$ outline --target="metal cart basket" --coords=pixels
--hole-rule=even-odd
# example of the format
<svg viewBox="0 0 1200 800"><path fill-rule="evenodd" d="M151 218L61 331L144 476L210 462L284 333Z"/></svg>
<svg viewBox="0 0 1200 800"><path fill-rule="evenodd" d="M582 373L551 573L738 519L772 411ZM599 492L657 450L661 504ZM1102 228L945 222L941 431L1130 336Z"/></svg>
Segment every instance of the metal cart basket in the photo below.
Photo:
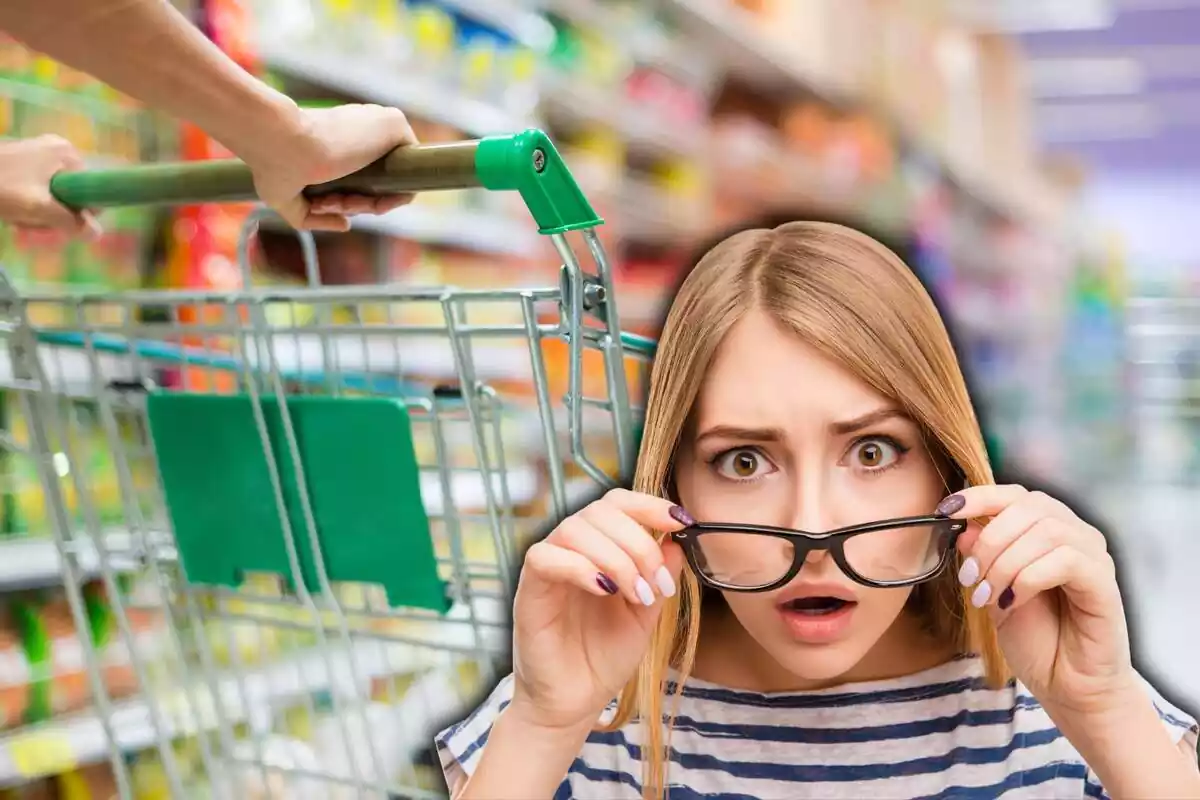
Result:
<svg viewBox="0 0 1200 800"><path fill-rule="evenodd" d="M271 215L256 210L239 236L243 290L32 295L0 278L0 387L15 401L3 440L5 460L34 469L82 656L93 705L89 712L47 722L0 737L0 776L9 783L108 758L122 797L331 798L433 797L445 793L435 764L421 763L435 729L465 712L495 678L495 665L509 648L508 608L523 545L571 506L576 488L592 493L627 477L634 461L640 412L635 403L653 345L621 331L613 299L612 273L594 228L601 223L546 135L535 130L477 141L401 148L360 173L310 190L385 193L471 188L517 192L562 260L560 285L534 289L458 290L450 287L322 286L313 238L300 234L309 286L254 288L249 262L256 229ZM244 201L255 198L249 171L235 160L60 174L51 188L74 207Z"/></svg>

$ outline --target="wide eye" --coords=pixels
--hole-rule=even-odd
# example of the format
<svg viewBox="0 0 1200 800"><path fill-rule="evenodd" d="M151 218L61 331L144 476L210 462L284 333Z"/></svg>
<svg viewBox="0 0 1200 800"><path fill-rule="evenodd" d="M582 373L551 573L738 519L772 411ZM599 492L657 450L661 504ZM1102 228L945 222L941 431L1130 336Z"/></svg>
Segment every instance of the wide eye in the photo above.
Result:
<svg viewBox="0 0 1200 800"><path fill-rule="evenodd" d="M742 481L755 479L774 471L773 465L758 451L751 449L734 449L721 454L714 462L719 473L723 477L733 480Z"/></svg>
<svg viewBox="0 0 1200 800"><path fill-rule="evenodd" d="M864 440L854 445L849 454L851 466L869 471L885 469L895 464L901 454L896 445L885 439L874 438Z"/></svg>

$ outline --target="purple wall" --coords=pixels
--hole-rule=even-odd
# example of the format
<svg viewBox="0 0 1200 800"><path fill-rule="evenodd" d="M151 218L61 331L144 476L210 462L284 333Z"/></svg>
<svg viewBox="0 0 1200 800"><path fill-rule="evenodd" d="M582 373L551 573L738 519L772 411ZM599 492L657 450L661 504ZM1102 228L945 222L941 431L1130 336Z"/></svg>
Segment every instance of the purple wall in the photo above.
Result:
<svg viewBox="0 0 1200 800"><path fill-rule="evenodd" d="M1122 141L1054 143L1051 148L1068 150L1084 156L1100 171L1194 171L1200 180L1200 0L1111 0L1119 11L1114 26L1105 30L1040 33L1021 37L1028 55L1033 58L1065 56L1110 57L1131 56L1141 65L1148 79L1140 95L1044 99L1042 107L1085 108L1098 104L1118 102L1147 103L1162 128L1150 139L1135 139Z"/></svg>

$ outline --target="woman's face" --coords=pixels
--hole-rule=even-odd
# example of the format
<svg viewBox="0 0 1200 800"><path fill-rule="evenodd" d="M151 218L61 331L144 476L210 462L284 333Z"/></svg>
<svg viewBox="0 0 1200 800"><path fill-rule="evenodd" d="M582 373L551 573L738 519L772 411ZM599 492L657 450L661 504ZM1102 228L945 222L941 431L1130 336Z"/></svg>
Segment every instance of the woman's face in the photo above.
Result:
<svg viewBox="0 0 1200 800"><path fill-rule="evenodd" d="M702 384L691 427L686 431L674 467L680 503L699 521L765 524L817 533L855 524L931 513L943 496L945 484L914 423L890 401L756 311L738 323L725 338ZM824 550L810 553L797 576L783 588L761 593L725 592L728 604L745 630L789 672L805 680L824 681L846 674L878 643L902 611L912 588L872 589L852 581ZM936 548L927 529L899 530L866 534L846 542L846 554L857 570L878 579L917 575ZM704 545L711 569L750 583L780 578L793 556L786 540L730 534Z"/></svg>

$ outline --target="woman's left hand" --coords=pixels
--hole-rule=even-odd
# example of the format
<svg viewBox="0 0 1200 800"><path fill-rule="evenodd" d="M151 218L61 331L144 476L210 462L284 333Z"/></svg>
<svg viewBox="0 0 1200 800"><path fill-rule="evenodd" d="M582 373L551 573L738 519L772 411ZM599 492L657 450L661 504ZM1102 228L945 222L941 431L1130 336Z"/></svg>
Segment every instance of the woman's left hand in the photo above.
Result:
<svg viewBox="0 0 1200 800"><path fill-rule="evenodd" d="M958 576L962 585L974 588L969 601L975 606L988 608L997 626L1000 645L1013 673L1043 705L1086 714L1105 711L1107 704L1126 696L1137 679L1132 667L1127 626L1113 561L1102 533L1077 517L1067 506L1050 496L1015 485L989 485L968 488L942 502L938 511L958 519L991 518L984 526L973 520L958 542L964 559Z"/></svg>

